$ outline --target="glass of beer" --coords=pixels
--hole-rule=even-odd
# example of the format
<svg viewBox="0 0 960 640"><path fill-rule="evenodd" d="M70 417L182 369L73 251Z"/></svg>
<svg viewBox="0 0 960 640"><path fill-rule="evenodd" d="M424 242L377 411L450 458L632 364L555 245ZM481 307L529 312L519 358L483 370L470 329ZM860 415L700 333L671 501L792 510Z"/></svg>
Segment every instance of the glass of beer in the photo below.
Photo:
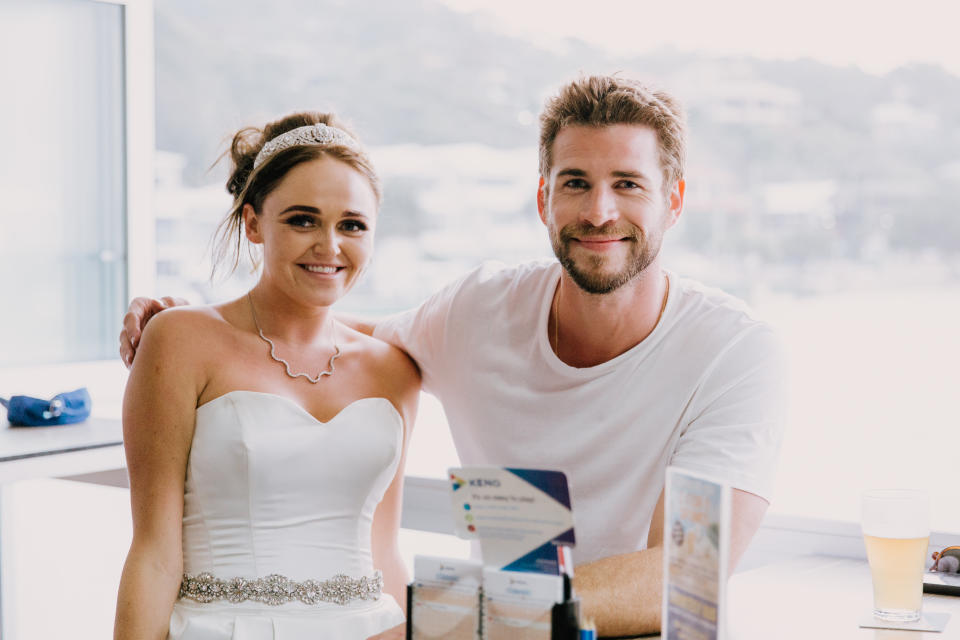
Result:
<svg viewBox="0 0 960 640"><path fill-rule="evenodd" d="M865 492L862 497L862 516L861 521L872 578L874 595L874 616L891 621L913 621L919 619L921 612L923 573L929 538L929 499L925 493L916 491L888 490Z"/></svg>

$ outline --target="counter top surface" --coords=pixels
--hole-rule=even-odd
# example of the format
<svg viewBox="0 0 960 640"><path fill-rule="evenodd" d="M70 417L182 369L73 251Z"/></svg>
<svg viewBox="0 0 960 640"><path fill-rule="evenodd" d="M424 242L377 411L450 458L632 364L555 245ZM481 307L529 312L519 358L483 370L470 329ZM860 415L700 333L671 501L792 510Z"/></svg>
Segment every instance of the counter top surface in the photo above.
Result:
<svg viewBox="0 0 960 640"><path fill-rule="evenodd" d="M0 427L0 463L36 457L122 445L122 429L120 420L93 417L81 423L41 427L15 427L4 421Z"/></svg>
<svg viewBox="0 0 960 640"><path fill-rule="evenodd" d="M929 594L923 595L923 612L948 613L950 618L942 632L929 632L860 628L859 623L872 610L872 587L869 567L865 560L824 556L804 556L736 574L729 581L728 640L935 640L960 639L960 597ZM646 638L660 638L660 636L642 636Z"/></svg>

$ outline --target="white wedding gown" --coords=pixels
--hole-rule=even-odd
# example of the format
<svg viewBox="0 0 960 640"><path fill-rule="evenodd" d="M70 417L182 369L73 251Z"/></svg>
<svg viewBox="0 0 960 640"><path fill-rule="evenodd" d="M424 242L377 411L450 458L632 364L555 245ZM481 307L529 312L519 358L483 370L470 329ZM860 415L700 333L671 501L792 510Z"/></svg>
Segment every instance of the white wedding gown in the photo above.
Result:
<svg viewBox="0 0 960 640"><path fill-rule="evenodd" d="M401 416L386 398L365 398L351 403L329 422L320 422L291 400L272 394L235 390L199 407L186 476L183 523L184 573L193 576L206 572L220 580L264 578L276 573L296 582L329 580L339 573L352 578L375 575L371 553L371 524L374 511L394 476L401 455L403 422ZM365 639L404 621L403 613L392 597L384 593L375 599L356 599L345 604L288 602L277 606L253 601L234 603L222 599L204 603L185 597L177 599L170 621L169 640L266 640Z"/></svg>

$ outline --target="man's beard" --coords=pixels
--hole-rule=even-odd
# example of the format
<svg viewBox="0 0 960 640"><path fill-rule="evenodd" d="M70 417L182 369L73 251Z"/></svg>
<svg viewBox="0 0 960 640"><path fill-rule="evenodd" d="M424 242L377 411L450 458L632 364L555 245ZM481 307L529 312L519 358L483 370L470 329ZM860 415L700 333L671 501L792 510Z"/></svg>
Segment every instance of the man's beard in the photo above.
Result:
<svg viewBox="0 0 960 640"><path fill-rule="evenodd" d="M580 223L567 226L559 230L551 229L550 237L553 250L561 264L576 284L587 293L596 294L605 294L610 293L631 281L641 273L656 259L662 245L663 233L648 236L636 227L632 225L623 229L612 226L596 227L590 224ZM622 269L615 272L607 272L603 268L610 258L604 254L593 254L580 259L580 265L571 257L570 246L573 238L588 238L592 236L624 238L620 241L628 244L628 252Z"/></svg>

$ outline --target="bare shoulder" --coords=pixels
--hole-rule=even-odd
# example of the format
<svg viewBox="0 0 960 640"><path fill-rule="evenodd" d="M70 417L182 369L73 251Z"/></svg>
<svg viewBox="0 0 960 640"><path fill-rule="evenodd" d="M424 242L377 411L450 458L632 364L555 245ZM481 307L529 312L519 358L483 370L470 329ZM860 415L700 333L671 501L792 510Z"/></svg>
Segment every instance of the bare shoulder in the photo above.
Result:
<svg viewBox="0 0 960 640"><path fill-rule="evenodd" d="M419 369L411 358L402 350L388 343L364 334L358 334L355 344L362 349L370 381L376 390L370 395L381 395L393 402L403 416L406 447L415 422L421 387L421 379Z"/></svg>
<svg viewBox="0 0 960 640"><path fill-rule="evenodd" d="M144 329L141 344L145 345L151 342L161 342L182 341L189 344L201 343L223 330L228 324L218 310L209 306L185 306L168 309L151 318Z"/></svg>
<svg viewBox="0 0 960 640"><path fill-rule="evenodd" d="M216 308L208 306L170 308L154 316L144 329L138 348L135 362L149 360L160 366L165 364L176 367L190 367L206 373L210 365L217 360L219 354L229 349L229 337L236 332Z"/></svg>
<svg viewBox="0 0 960 640"><path fill-rule="evenodd" d="M222 354L229 351L228 337L233 333L229 324L216 308L205 306L172 308L159 313L151 319L144 329L131 370L131 379L134 387L140 385L147 389L165 389L164 393L172 395L174 388L183 387L195 396L190 406L195 406L195 401L223 359Z"/></svg>

